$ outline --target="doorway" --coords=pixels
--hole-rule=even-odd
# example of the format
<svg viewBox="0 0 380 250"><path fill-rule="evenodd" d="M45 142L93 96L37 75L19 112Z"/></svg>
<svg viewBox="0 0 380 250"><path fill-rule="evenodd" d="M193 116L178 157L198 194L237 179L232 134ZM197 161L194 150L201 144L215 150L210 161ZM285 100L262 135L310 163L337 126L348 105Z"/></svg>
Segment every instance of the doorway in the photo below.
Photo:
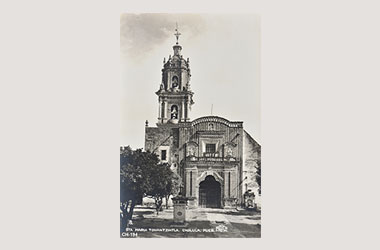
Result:
<svg viewBox="0 0 380 250"><path fill-rule="evenodd" d="M204 181L200 182L199 187L199 206L205 208L220 208L221 206L221 186L219 182L217 182L213 176L210 175L206 177Z"/></svg>

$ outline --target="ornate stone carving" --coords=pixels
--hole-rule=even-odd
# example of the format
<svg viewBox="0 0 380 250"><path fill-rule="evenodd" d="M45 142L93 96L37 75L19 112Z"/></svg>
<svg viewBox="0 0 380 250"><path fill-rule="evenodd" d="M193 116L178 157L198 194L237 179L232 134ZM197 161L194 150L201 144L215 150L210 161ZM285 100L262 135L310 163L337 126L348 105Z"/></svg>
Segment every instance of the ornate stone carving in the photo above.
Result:
<svg viewBox="0 0 380 250"><path fill-rule="evenodd" d="M198 146L195 142L190 141L190 142L187 143L187 150L186 155L189 157L195 157L196 155L197 150Z"/></svg>
<svg viewBox="0 0 380 250"><path fill-rule="evenodd" d="M233 154L233 150L236 146L237 145L231 142L229 142L225 144L225 156L227 157L231 157L235 156Z"/></svg>

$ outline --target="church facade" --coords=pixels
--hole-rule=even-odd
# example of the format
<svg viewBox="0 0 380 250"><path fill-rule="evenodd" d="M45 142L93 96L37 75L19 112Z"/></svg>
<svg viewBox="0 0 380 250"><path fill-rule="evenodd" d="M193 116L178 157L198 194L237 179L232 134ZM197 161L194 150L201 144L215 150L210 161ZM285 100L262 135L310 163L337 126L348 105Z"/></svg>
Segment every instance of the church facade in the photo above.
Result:
<svg viewBox="0 0 380 250"><path fill-rule="evenodd" d="M160 161L170 164L172 170L181 176L182 182L181 193L188 198L189 206L194 207L228 208L238 205L245 205L247 192L259 198L259 186L256 180L256 168L261 156L261 147L244 129L242 121L230 121L226 118L215 116L206 116L191 120L189 115L193 103L193 93L190 87L190 80L191 76L189 59L184 59L181 53L183 48L178 43L179 32L176 32L177 41L173 48L173 55L163 62L162 79L159 89L156 93L158 97L158 120L156 126L150 127L146 121L145 130L145 150L156 153L159 157Z"/></svg>

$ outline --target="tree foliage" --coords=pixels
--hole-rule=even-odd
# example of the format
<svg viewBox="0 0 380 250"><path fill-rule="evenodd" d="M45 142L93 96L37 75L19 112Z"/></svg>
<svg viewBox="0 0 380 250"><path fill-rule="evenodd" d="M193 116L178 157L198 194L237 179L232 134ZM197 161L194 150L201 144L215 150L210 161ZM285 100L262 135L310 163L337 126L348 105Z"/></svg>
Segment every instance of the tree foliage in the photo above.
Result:
<svg viewBox="0 0 380 250"><path fill-rule="evenodd" d="M157 154L142 151L141 149L133 150L129 147L121 148L120 155L120 193L121 209L124 215L122 222L122 227L125 226L126 222L131 220L136 201L144 196L149 196L155 199L157 214L162 206L162 199L172 194L178 184L176 182L176 176L170 169L169 164L160 164Z"/></svg>
<svg viewBox="0 0 380 250"><path fill-rule="evenodd" d="M166 196L171 193L172 185L172 181L173 173L170 169L169 165L167 164L159 164L155 167L149 170L149 176L148 187L146 191L146 195L151 197L154 198L156 206L157 212L162 209L162 201L164 197L168 197Z"/></svg>
<svg viewBox="0 0 380 250"><path fill-rule="evenodd" d="M125 202L134 199L136 199L143 196L151 187L149 179L152 175L152 170L154 170L158 164L159 161L157 155L147 152L143 152L141 149L133 150L129 147L123 148L120 153L120 167L121 197L121 202Z"/></svg>

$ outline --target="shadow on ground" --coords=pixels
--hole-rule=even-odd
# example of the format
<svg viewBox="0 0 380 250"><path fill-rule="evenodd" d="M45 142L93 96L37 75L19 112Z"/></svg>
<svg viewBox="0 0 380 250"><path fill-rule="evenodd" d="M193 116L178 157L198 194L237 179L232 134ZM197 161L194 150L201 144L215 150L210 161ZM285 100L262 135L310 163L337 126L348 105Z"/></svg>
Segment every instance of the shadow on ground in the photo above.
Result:
<svg viewBox="0 0 380 250"><path fill-rule="evenodd" d="M154 209L152 209L148 211L144 211L136 210L134 211L134 215L146 215L153 214L157 211Z"/></svg>

